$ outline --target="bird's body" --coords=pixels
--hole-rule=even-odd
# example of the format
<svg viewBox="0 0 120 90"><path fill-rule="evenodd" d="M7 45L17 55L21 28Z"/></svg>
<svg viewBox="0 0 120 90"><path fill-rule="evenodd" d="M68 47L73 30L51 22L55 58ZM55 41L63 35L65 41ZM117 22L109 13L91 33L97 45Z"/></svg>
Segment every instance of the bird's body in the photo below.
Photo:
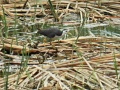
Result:
<svg viewBox="0 0 120 90"><path fill-rule="evenodd" d="M56 28L47 28L49 29L38 30L38 32L37 33L45 36L49 38L50 38L50 43L52 46L51 40L53 39L51 38L62 36L66 34L68 34L66 33L70 30L64 30L62 31Z"/></svg>
<svg viewBox="0 0 120 90"><path fill-rule="evenodd" d="M60 36L65 35L68 31L69 30L60 31L59 29L55 28L49 28L47 29L39 30L38 33L45 36L49 38L54 38L56 36Z"/></svg>

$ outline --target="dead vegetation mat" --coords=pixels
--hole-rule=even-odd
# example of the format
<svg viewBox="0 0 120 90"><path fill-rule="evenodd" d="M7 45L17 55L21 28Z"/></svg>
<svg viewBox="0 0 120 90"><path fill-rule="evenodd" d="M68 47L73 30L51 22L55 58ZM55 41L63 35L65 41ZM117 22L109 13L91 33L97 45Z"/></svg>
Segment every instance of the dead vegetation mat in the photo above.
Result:
<svg viewBox="0 0 120 90"><path fill-rule="evenodd" d="M34 17L41 18L41 20L39 22L35 20L34 23L37 23L46 22L54 24L57 23L61 23L69 25L76 25L84 23L84 19L86 18L87 22L103 22L107 20L111 20L107 23L119 24L120 22L119 20L120 16L120 1L118 0L105 0L107 1L101 0L95 0L97 1L91 0L87 0L89 1L83 0L59 0L51 0L53 9L50 8L50 2L49 4L47 0L37 0L39 1L31 0L1 0L0 15L0 16L4 14L8 15L7 22L9 22L8 25L8 27L10 23L11 24L10 20L14 21L15 16L17 16L17 18L22 17ZM65 19L63 18L68 17L69 14L73 13L74 13L78 15L81 20L79 22L74 20L70 21L68 20L70 19L74 18L72 17L67 20L63 20ZM55 22L56 19L59 22ZM3 11L4 8L4 13ZM27 22L28 24L28 21Z"/></svg>
<svg viewBox="0 0 120 90"><path fill-rule="evenodd" d="M37 50L35 53L29 52L31 55L27 60L29 65L28 66L18 70L13 74L8 76L8 86L9 90L15 90L13 89L22 90L29 90L33 89L42 90L61 90L82 89L88 89L101 90L101 88L105 90L118 90L120 83L119 79L120 67L120 55L119 51L120 45L120 39L118 38L113 38L109 37L105 38L101 37L96 37L86 36L84 37L79 37L77 43L75 43L76 39L77 38L66 39L68 40L56 41L52 42L53 46L54 44L54 48L48 43L42 44L38 44L38 48L36 49L29 49L29 46L25 48L24 53L28 52L28 51ZM7 54L1 54L4 52L0 52L0 53L4 59L3 55L4 56L14 59L12 60L14 61L8 62L12 65L20 65L21 63L16 60L21 60L20 56L13 55ZM15 50L23 50L23 46L12 45L7 43L8 44L4 44L4 48L8 48L6 50L10 49L14 51ZM4 88L4 78L0 78L0 84L1 90ZM32 55L35 55L36 57L33 58ZM38 57L36 56L43 56L42 58ZM39 60L43 62L40 63ZM10 45L11 47L8 46Z"/></svg>
<svg viewBox="0 0 120 90"><path fill-rule="evenodd" d="M59 41L52 41L53 45L46 43L40 44L40 43L30 46L29 42L23 43L22 41L18 41L18 44L16 44L16 40L12 39L4 38L0 38L0 58L2 62L0 64L0 71L3 72L4 66L8 64L10 68L9 71L15 73L8 76L8 86L7 86L9 90L31 90L35 89L40 90L66 90L77 89L100 90L118 90L120 87L120 37L102 37L86 36L84 37L74 38ZM84 23L83 17L86 17L88 21L86 22L100 22L106 20L113 20L114 24L119 24L120 12L120 0L112 0L106 1L102 0L101 2L96 2L92 0L88 0L87 5L85 0L51 0L54 7L56 7L55 11L56 15L52 15L48 2L44 0L40 0L43 2L37 3L37 7L35 10L34 6L36 6L36 0L30 0L26 3L24 3L28 0L0 0L1 7L0 8L0 17L4 15L8 16L6 18L7 25L8 27L12 26L14 20L15 14L17 18L22 17L30 17L34 16L40 18L39 22L36 19L34 23L40 23L46 22L54 24L63 22L65 26L66 25L78 25ZM80 22L74 21L69 21L69 17L67 21L62 21L62 19L71 13L75 13L80 15ZM0 90L3 90L5 87L5 83L6 77L0 77ZM1 22L0 26L5 27ZM59 22L54 22L56 18ZM45 8L39 8L43 6ZM116 18L115 22L113 18Z"/></svg>

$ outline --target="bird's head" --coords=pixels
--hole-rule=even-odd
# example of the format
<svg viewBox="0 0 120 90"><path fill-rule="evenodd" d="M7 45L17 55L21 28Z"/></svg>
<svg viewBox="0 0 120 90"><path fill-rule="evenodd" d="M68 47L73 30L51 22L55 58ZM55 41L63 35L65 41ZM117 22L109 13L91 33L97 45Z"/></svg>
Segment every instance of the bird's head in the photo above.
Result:
<svg viewBox="0 0 120 90"><path fill-rule="evenodd" d="M68 34L67 33L71 30L67 29L64 29L62 35Z"/></svg>

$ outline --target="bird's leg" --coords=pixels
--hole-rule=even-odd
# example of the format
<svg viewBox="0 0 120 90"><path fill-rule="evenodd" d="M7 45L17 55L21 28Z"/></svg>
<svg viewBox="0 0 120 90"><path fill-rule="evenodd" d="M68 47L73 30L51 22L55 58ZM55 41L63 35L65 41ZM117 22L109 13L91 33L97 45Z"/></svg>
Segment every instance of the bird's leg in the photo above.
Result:
<svg viewBox="0 0 120 90"><path fill-rule="evenodd" d="M44 46L45 46L46 40L46 38L44 38L43 41Z"/></svg>
<svg viewBox="0 0 120 90"><path fill-rule="evenodd" d="M60 40L58 38L58 44L60 44Z"/></svg>
<svg viewBox="0 0 120 90"><path fill-rule="evenodd" d="M51 41L50 40L50 45L52 45Z"/></svg>
<svg viewBox="0 0 120 90"><path fill-rule="evenodd" d="M50 45L52 45L52 41L51 43L52 39L51 37L50 40Z"/></svg>
<svg viewBox="0 0 120 90"><path fill-rule="evenodd" d="M52 44L52 38L50 38L50 44L53 48L54 46L54 44Z"/></svg>

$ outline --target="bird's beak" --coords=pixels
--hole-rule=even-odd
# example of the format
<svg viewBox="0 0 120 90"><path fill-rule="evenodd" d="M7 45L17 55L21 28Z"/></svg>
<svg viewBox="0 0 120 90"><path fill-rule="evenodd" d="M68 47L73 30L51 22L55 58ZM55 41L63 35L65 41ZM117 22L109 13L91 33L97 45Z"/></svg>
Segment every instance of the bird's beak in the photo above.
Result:
<svg viewBox="0 0 120 90"><path fill-rule="evenodd" d="M69 31L68 34L71 34Z"/></svg>
<svg viewBox="0 0 120 90"><path fill-rule="evenodd" d="M71 35L70 31L72 30L68 30L68 34Z"/></svg>

